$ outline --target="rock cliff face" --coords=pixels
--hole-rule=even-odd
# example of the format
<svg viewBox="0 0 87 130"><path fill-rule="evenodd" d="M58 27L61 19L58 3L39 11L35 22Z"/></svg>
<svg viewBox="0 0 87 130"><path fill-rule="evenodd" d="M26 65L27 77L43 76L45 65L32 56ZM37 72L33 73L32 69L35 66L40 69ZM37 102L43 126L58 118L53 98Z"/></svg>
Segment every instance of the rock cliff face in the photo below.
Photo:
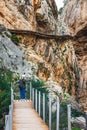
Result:
<svg viewBox="0 0 87 130"><path fill-rule="evenodd" d="M42 0L37 0L36 4L35 5L36 20L37 22L37 29L40 31L45 31L47 33L57 33L58 31L58 14L57 7L54 0L49 1L51 0L44 0L40 1Z"/></svg>
<svg viewBox="0 0 87 130"><path fill-rule="evenodd" d="M68 26L70 30L70 32L74 35L79 31L85 27L87 26L87 0L68 0L67 4L64 9L62 16L63 20Z"/></svg>
<svg viewBox="0 0 87 130"><path fill-rule="evenodd" d="M20 43L20 45L22 48L24 50L26 59L31 61L38 65L38 69L37 74L40 79L43 79L47 81L54 81L60 84L62 87L64 91L64 92L68 92L74 96L76 93L75 94L76 74L74 73L78 73L77 71L78 67L77 62L75 55L74 49L72 44L72 40L68 40L64 41L58 40L48 39L38 38L30 36L24 36L23 34L22 39L22 43Z"/></svg>
<svg viewBox="0 0 87 130"><path fill-rule="evenodd" d="M75 41L74 44L75 51L78 61L78 63L80 75L79 83L80 81L78 92L77 98L78 96L80 103L82 103L86 108L87 110L87 31L85 27L85 29L83 28L78 34L78 36Z"/></svg>
<svg viewBox="0 0 87 130"><path fill-rule="evenodd" d="M27 6L20 5L20 3L19 3L14 0L6 1L8 0L1 0L0 3L0 21L1 25L2 23L8 28L20 29L24 29L35 30L35 27L36 25L34 21L35 21L34 11L33 7L29 6L25 5ZM21 7L21 6L23 6L22 10Z"/></svg>
<svg viewBox="0 0 87 130"><path fill-rule="evenodd" d="M50 1L51 0L32 0L29 5L25 4L25 1L24 0L20 2L21 1L12 0L6 1L8 0L1 0L0 3L0 23L5 25L8 28L18 29L31 30L35 30L33 31L37 30L50 33L57 33L58 31L58 26L57 22L58 18L57 7L54 0Z"/></svg>
<svg viewBox="0 0 87 130"><path fill-rule="evenodd" d="M0 34L0 68L6 68L12 71L13 72L17 73L15 74L19 74L21 75L25 73L27 77L28 76L31 74L32 74L31 67L32 66L31 63L30 63L27 61L26 60L24 57L24 53L22 49L21 51L10 39L11 38L9 38L4 34Z"/></svg>
<svg viewBox="0 0 87 130"><path fill-rule="evenodd" d="M75 51L78 61L80 75L80 79L78 79L79 81L79 87L78 91L77 96L79 100L86 108L87 111L87 0L69 0L66 5L62 15L63 19L68 26L70 30L70 32L73 36L74 35L76 34L77 36L75 40L75 42L73 42L74 47Z"/></svg>
<svg viewBox="0 0 87 130"><path fill-rule="evenodd" d="M82 84L84 83L86 86L86 79L82 77L85 77L86 77L86 74L84 74L85 69L84 68L86 68L86 59L85 55L83 55L85 53L86 49L86 43L83 50L79 45L83 46L83 43L82 36L80 40L80 34L78 34L79 38L78 36L75 41L69 40L65 40L65 42L62 38L61 40L55 39L45 39L34 36L28 35L18 35L15 37L21 37L21 41L18 43L19 47L24 50L24 55L26 59L26 60L30 61L36 65L36 70L34 69L36 75L41 79L48 81L52 81L56 82L61 86L62 86L64 92L68 92L72 95L75 96L79 93L81 93L81 88L79 91L79 88L80 84L83 90L84 88ZM5 0L1 0L0 3L0 23L5 25L7 28L16 29L38 31L50 34L58 34L58 17L57 8L54 0L31 0L29 5L25 4L25 1L9 0L10 1ZM81 21L80 23L78 17L79 11L78 14L74 13L75 17L73 15L71 18L72 11L74 10L75 12L77 4L79 8L80 6L78 1L74 6L74 4L76 0L70 0L68 4L70 3L72 7L68 9L68 13L66 8L65 11L66 19L64 16L64 21L67 23L70 28L70 31L74 34L76 34L81 28L82 30L81 23ZM79 64L84 66L81 74L82 76L79 77L79 69L77 60L73 46L73 42L76 52L77 56L80 58L81 51L81 49L84 53L82 53L82 60L81 59L79 60ZM85 18L86 14L82 15L83 16L84 16L82 25L85 29L86 22L85 24L86 20ZM9 51L11 54L11 50L14 52L12 55L15 63L14 54L15 53L16 53L14 49L8 49L8 53ZM2 42L0 43L0 47L4 49L5 53L6 55L7 53L6 48L3 47ZM81 3L81 0L80 0L81 6L81 7L84 6L84 11L86 7L86 5ZM79 46L79 52L78 54L77 48ZM83 58L85 64L82 63ZM81 82L79 84L79 82L81 78L82 78ZM1 35L1 42L3 38ZM86 0L84 0L84 3L86 3ZM77 21L74 19L78 19ZM21 54L20 50L18 50ZM32 70L33 72L33 68L31 68ZM12 44L14 43L9 42ZM5 41L4 44L6 43L7 44ZM73 2L73 7L72 5ZM1 57L2 59L2 54Z"/></svg>

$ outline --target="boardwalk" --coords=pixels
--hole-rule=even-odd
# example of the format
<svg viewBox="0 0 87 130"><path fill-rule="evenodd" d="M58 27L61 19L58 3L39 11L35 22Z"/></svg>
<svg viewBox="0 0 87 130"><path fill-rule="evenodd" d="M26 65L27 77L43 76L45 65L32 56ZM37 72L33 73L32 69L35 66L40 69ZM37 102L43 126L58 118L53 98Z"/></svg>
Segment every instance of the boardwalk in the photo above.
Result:
<svg viewBox="0 0 87 130"><path fill-rule="evenodd" d="M45 39L56 39L60 41L60 40L65 41L66 40L73 39L73 37L69 35L58 35L54 34L56 35L52 34L48 34L40 32L33 31L27 30L20 30L8 29L8 31L9 31L13 34L27 35L31 35L34 36Z"/></svg>
<svg viewBox="0 0 87 130"><path fill-rule="evenodd" d="M11 130L48 130L48 127L42 120L34 109L32 109L32 102L28 100L23 101L19 100L20 101L14 101L14 105L13 118L13 129Z"/></svg>

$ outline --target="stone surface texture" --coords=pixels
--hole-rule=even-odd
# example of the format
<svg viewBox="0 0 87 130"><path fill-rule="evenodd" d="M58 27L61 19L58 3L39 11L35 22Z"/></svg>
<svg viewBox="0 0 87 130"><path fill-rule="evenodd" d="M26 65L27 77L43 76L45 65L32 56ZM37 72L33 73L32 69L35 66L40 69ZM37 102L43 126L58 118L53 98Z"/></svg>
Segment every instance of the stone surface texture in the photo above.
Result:
<svg viewBox="0 0 87 130"><path fill-rule="evenodd" d="M75 35L75 34L86 26L87 26L87 0L68 0L68 1L65 7L62 15L63 21L67 24L69 28L71 33L73 34L71 35Z"/></svg>
<svg viewBox="0 0 87 130"><path fill-rule="evenodd" d="M64 9L61 17L64 18L61 20L67 24L70 32L70 34L75 35L77 35L75 41L74 40L73 44L75 51L78 62L79 70L80 77L76 79L79 81L79 88L77 94L77 96L81 104L82 103L84 107L85 105L85 110L87 110L87 0L68 0L66 5Z"/></svg>

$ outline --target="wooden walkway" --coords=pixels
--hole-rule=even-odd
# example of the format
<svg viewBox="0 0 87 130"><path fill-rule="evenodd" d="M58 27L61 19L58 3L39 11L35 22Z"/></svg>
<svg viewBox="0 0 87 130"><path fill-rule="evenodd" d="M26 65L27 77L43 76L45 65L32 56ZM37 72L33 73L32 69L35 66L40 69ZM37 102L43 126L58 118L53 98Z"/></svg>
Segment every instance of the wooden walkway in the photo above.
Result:
<svg viewBox="0 0 87 130"><path fill-rule="evenodd" d="M9 31L13 34L26 35L32 35L40 38L47 39L56 39L60 41L60 40L65 41L66 40L73 39L73 37L69 35L61 35L49 34L35 31L25 30L18 30L12 29L8 29L8 31Z"/></svg>
<svg viewBox="0 0 87 130"><path fill-rule="evenodd" d="M37 112L33 109L32 108L32 102L28 100L15 100L14 103L13 118L13 129L11 130L49 130L49 129L48 127L40 117Z"/></svg>

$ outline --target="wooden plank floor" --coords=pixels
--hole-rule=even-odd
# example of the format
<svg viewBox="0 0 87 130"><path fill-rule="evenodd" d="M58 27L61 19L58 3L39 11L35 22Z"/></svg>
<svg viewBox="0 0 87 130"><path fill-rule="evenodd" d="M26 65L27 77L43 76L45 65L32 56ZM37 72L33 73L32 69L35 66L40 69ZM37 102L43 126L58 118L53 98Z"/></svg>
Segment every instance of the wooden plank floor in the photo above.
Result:
<svg viewBox="0 0 87 130"><path fill-rule="evenodd" d="M33 109L32 108L32 102L28 100L23 100L23 101L21 100L17 101L16 99L14 102L13 120L13 129L11 130L49 130L48 127L44 122L39 116L37 112Z"/></svg>

